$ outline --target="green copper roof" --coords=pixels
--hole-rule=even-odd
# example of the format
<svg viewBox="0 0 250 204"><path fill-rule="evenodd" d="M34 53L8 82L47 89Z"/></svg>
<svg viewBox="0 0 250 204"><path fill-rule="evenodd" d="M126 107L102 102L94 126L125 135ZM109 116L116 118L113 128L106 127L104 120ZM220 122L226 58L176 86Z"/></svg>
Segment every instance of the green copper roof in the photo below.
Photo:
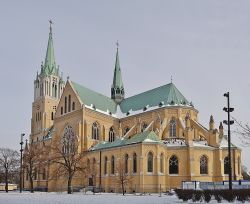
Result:
<svg viewBox="0 0 250 204"><path fill-rule="evenodd" d="M57 71L55 59L53 43L52 32L52 28L50 24L50 30L48 42L47 49L46 53L45 62L43 66L43 73L44 71L47 75L52 74L57 74Z"/></svg>
<svg viewBox="0 0 250 204"><path fill-rule="evenodd" d="M117 88L122 88L123 86L121 71L119 60L119 56L118 49L117 47L116 58L115 67L113 79L113 83L112 87L116 88L119 87Z"/></svg>
<svg viewBox="0 0 250 204"><path fill-rule="evenodd" d="M161 141L157 138L159 137L152 131L151 132L147 131L145 132L139 133L130 138L121 138L117 139L113 142L102 142L93 147L92 150L96 150L110 148L119 147L134 144L146 142L153 142L158 143Z"/></svg>
<svg viewBox="0 0 250 204"><path fill-rule="evenodd" d="M126 113L130 111L130 110L134 111L141 110L145 107L148 107L159 106L160 102L163 105L186 105L190 103L187 100L175 86L173 83L170 83L160 87L150 90L134 96L124 99L120 105L122 113Z"/></svg>
<svg viewBox="0 0 250 204"><path fill-rule="evenodd" d="M73 87L80 97L82 102L86 105L91 106L91 104L97 109L98 109L105 112L108 110L113 114L116 112L116 104L113 100L108 97L91 90L85 87L74 82L71 82L73 86Z"/></svg>

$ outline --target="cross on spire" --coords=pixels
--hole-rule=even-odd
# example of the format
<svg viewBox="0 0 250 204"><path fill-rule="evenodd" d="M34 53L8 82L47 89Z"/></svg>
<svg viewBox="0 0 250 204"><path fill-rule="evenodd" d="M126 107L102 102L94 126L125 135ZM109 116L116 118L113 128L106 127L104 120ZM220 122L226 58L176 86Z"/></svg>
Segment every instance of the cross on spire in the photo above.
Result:
<svg viewBox="0 0 250 204"><path fill-rule="evenodd" d="M52 32L52 25L53 23L51 19L49 20L50 26L50 32Z"/></svg>
<svg viewBox="0 0 250 204"><path fill-rule="evenodd" d="M118 50L119 47L119 44L118 39L115 44L116 44Z"/></svg>

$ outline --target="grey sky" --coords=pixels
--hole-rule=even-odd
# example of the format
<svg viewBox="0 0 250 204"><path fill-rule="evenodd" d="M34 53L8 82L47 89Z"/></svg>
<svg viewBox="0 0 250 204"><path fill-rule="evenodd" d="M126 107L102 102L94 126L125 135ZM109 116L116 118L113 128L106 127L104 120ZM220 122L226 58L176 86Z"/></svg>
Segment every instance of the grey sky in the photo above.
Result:
<svg viewBox="0 0 250 204"><path fill-rule="evenodd" d="M119 39L120 47L120 61L126 94L129 96L170 82L171 75L176 86L195 106L200 111L199 118L203 125L208 126L209 116L213 113L217 127L220 121L226 118L226 114L221 110L226 103L223 93L230 90L232 100L232 105L235 109L234 116L240 120L248 123L250 112L250 12L250 1L211 0L181 1L176 0L172 1L119 1L115 0L111 1L25 1L0 0L0 23L1 27L0 38L0 81L1 103L0 133L1 145L18 149L20 133L25 132L27 136L30 131L31 105L33 98L33 81L40 66L45 57L49 28L48 19L54 20L53 32L56 60L64 74L64 80L69 75L70 79L109 96L115 60L115 42ZM243 148L243 161L250 168L249 148ZM232 141L237 141L235 134Z"/></svg>

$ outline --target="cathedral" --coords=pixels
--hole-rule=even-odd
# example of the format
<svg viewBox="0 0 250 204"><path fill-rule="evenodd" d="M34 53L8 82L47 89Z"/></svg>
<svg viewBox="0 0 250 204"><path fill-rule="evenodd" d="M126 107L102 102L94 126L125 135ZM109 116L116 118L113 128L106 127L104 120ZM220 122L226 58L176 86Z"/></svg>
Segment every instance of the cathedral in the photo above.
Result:
<svg viewBox="0 0 250 204"><path fill-rule="evenodd" d="M208 128L201 124L198 119L198 111L194 106L180 91L173 82L146 91L126 98L126 90L123 83L118 49L117 47L110 97L94 91L68 78L65 82L56 63L53 44L52 29L51 24L45 60L34 81L34 100L32 104L31 132L29 140L29 145L42 144L48 147L65 137L70 137L77 141L79 152L87 152L84 158L88 164L95 167L84 176L75 175L72 182L72 187L87 187L92 186L101 187L104 192L116 192L119 187L117 180L120 172L116 168L122 161L125 174L130 178L126 186L126 192L158 192L181 187L183 181L195 181L214 182L228 180L228 162L227 138L224 134L222 123L216 128L213 116L208 117ZM55 179L49 178L51 167L46 164L38 169L34 178L34 187L38 189L44 188L50 191L58 191L63 188L67 189L67 179L62 176ZM242 178L241 171L241 150L232 143L232 165L233 179L238 180ZM29 178L24 176L24 188L29 188ZM52 150L49 154L53 154Z"/></svg>

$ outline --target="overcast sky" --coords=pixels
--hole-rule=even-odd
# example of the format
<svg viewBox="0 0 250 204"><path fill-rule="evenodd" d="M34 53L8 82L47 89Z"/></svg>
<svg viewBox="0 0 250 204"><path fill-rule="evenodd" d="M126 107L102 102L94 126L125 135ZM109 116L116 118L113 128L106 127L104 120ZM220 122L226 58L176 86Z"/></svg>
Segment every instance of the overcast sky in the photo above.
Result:
<svg viewBox="0 0 250 204"><path fill-rule="evenodd" d="M19 149L20 132L30 134L30 123L33 98L33 81L42 61L44 61L49 31L49 19L53 20L53 33L56 61L64 75L64 80L68 75L74 81L94 90L109 96L112 81L116 49L115 42L119 39L120 49L120 61L126 97L169 83L172 75L174 83L187 99L192 102L199 111L199 121L208 128L209 117L213 113L217 128L221 120L226 119L226 115L222 110L226 103L223 92L230 91L233 106L236 110L232 113L239 120L249 124L250 104L250 1L211 0L153 1L121 1L117 0L109 1L61 1L45 0L41 1L11 0L6 1L0 0L0 71L1 114L0 121L0 131L1 146ZM249 148L243 148L243 161L250 168ZM233 134L233 142L238 143L237 136Z"/></svg>

